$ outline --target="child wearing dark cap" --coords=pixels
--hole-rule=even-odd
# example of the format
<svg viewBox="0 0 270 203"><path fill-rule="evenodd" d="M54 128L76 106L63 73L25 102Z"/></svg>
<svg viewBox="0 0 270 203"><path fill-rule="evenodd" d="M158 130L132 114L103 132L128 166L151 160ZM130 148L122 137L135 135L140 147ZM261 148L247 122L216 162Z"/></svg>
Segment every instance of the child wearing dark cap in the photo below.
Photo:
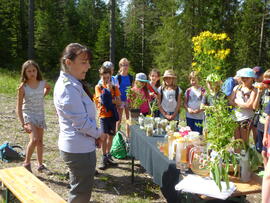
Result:
<svg viewBox="0 0 270 203"><path fill-rule="evenodd" d="M264 72L263 68L259 66L255 66L254 68L253 66L253 71L254 71L256 76L255 81L257 83L259 83L263 81L264 77Z"/></svg>
<svg viewBox="0 0 270 203"><path fill-rule="evenodd" d="M270 69L263 74L263 82L259 85L254 87L258 88L257 89L257 93L254 101L253 108L258 110L257 111L259 116L259 118L257 126L256 138L255 142L256 146L256 150L261 153L266 153L262 151L265 150L262 143L264 132L267 113L265 113L266 107L270 100Z"/></svg>

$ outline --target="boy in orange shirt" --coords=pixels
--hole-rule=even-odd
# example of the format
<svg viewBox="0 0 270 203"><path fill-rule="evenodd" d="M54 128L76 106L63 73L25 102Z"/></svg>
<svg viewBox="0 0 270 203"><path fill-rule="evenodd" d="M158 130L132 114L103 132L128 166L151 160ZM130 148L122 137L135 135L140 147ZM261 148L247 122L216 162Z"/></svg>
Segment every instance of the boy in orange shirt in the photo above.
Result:
<svg viewBox="0 0 270 203"><path fill-rule="evenodd" d="M116 106L121 104L119 87L113 86L111 82L111 70L103 66L99 69L100 77L101 81L102 79L102 84L96 85L95 90L95 94L97 102L97 106L99 110L100 125L103 132L107 135L105 140L102 145L102 149L103 153L102 159L99 169L104 170L109 166L114 166L118 164L111 158L110 151L111 147L113 138L115 134L116 127L116 123L119 119L118 112L117 114Z"/></svg>

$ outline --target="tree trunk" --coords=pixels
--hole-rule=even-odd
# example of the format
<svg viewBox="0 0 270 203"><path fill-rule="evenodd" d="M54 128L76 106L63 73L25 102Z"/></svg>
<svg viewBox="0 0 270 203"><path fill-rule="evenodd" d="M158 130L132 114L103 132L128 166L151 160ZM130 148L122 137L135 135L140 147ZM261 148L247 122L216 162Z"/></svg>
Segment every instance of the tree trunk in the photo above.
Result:
<svg viewBox="0 0 270 203"><path fill-rule="evenodd" d="M264 31L265 17L267 9L266 6L267 8L267 0L264 1L264 6L262 18L261 25L260 37L259 50L259 64L261 64L262 60L262 47L263 41Z"/></svg>
<svg viewBox="0 0 270 203"><path fill-rule="evenodd" d="M110 0L110 60L115 66L115 0Z"/></svg>
<svg viewBox="0 0 270 203"><path fill-rule="evenodd" d="M28 20L28 59L33 59L34 57L34 0L29 0L29 4L28 13L29 11Z"/></svg>

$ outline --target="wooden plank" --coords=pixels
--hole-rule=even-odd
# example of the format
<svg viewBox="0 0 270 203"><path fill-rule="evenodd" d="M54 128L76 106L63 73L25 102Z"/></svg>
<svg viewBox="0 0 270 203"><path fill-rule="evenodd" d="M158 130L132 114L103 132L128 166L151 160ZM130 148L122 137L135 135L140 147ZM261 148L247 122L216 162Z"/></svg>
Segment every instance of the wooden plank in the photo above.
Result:
<svg viewBox="0 0 270 203"><path fill-rule="evenodd" d="M0 180L18 199L23 203L33 203L31 202L40 203L46 203L50 202L59 203L66 203L66 201L64 200L57 194L53 191L44 183L26 169L23 167L16 167L12 168L0 169Z"/></svg>
<svg viewBox="0 0 270 203"><path fill-rule="evenodd" d="M259 193L261 192L262 178L261 178L255 174L252 174L251 180L249 182L245 183L240 181L239 177L230 176L230 181L234 183L236 186L236 190L231 196L231 197L235 197L245 195L257 193ZM208 200L213 199L213 198L203 195L199 195L200 198L206 200Z"/></svg>

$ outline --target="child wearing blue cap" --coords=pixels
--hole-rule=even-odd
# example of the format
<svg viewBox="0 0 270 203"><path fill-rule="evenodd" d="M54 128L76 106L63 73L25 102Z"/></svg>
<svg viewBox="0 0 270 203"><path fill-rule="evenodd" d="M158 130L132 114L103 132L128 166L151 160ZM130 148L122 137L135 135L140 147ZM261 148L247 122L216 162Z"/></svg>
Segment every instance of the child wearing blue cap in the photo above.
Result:
<svg viewBox="0 0 270 203"><path fill-rule="evenodd" d="M253 84L254 80L256 77L255 72L250 68L244 68L237 71L237 77L240 77L241 83L241 84L236 86L233 90L232 100L231 98L230 103L230 104L238 108L235 111L235 118L239 125L236 130L235 137L237 139L242 139L246 142L247 142L249 137L249 133L252 128L252 119L254 115L254 113L253 104L255 99L256 93L256 91L252 84Z"/></svg>

